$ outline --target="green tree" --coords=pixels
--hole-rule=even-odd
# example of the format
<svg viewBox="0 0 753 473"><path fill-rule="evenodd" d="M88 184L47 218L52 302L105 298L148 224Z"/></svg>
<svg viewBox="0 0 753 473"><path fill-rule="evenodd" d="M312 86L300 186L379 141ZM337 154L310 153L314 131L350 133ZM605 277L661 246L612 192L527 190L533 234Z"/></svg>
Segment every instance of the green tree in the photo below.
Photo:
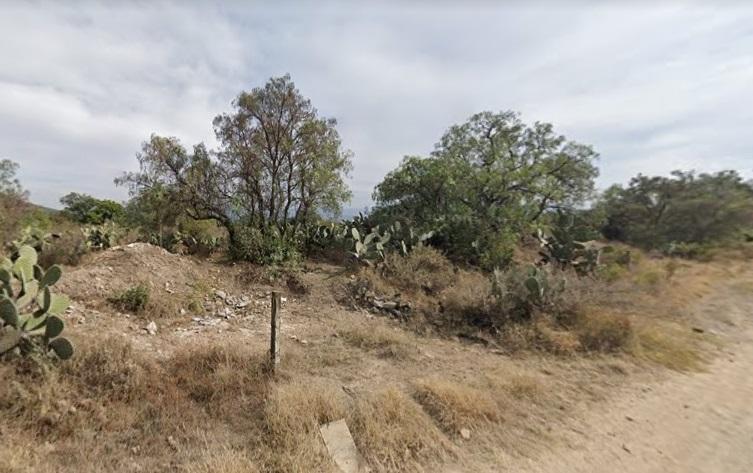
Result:
<svg viewBox="0 0 753 473"><path fill-rule="evenodd" d="M23 225L23 220L30 210L29 205L27 201L28 195L23 189L16 175L18 168L18 164L8 159L2 159L0 162L0 246L16 238L19 231Z"/></svg>
<svg viewBox="0 0 753 473"><path fill-rule="evenodd" d="M351 197L344 179L351 168L350 153L343 148L333 120L319 117L309 100L303 97L287 75L282 77L270 79L264 87L241 93L233 103L233 113L219 115L213 120L215 133L220 144L219 149L210 153L203 144L196 145L191 153L175 139L154 135L145 143L139 156L140 172L127 174L115 181L129 186L134 197L157 184L194 219L212 219L227 229L231 246L237 246L242 235L281 235L288 239L302 224L315 218L322 212L339 212L342 204Z"/></svg>
<svg viewBox="0 0 753 473"><path fill-rule="evenodd" d="M581 203L592 194L598 171L594 164L597 155L591 147L573 142L555 133L552 125L538 122L530 126L524 124L515 112L483 112L473 116L465 123L450 127L429 157L408 157L377 186L374 195L377 216L403 217L423 229L443 229L446 249L463 260L469 258L468 251L475 251L483 259L483 252L508 253L515 238L525 232L547 212L553 209L571 207ZM476 261L491 266L504 262L491 254L488 262Z"/></svg>
<svg viewBox="0 0 753 473"><path fill-rule="evenodd" d="M753 186L745 182L736 171L726 171L710 174L696 174L692 172L674 171L670 177L638 175L631 180L626 188L616 184L604 192L598 204L606 215L606 223L602 231L607 238L624 241L646 248L659 248L673 242L698 243L720 242L735 237L740 231L753 227Z"/></svg>
<svg viewBox="0 0 753 473"><path fill-rule="evenodd" d="M123 205L115 201L106 199L98 199L89 195L72 192L61 198L60 201L64 206L63 213L69 218L79 223L86 224L100 225L107 221L120 219L124 213Z"/></svg>
<svg viewBox="0 0 753 473"><path fill-rule="evenodd" d="M13 197L26 198L26 194L23 190L16 176L19 166L18 164L8 159L2 159L0 162L0 196L7 197Z"/></svg>

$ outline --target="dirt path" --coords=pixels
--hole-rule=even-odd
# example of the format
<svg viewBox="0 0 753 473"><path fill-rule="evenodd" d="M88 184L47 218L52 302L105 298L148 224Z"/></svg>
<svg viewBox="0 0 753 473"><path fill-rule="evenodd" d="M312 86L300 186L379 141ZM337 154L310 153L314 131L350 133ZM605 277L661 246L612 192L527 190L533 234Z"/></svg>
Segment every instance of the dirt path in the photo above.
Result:
<svg viewBox="0 0 753 473"><path fill-rule="evenodd" d="M753 471L753 293L730 289L721 292L699 310L708 327L724 331L725 347L705 372L687 375L673 374L665 382L637 389L584 414L580 422L565 435L565 446L556 448L542 457L525 460L516 465L509 465L510 471L551 472L667 472L740 473Z"/></svg>

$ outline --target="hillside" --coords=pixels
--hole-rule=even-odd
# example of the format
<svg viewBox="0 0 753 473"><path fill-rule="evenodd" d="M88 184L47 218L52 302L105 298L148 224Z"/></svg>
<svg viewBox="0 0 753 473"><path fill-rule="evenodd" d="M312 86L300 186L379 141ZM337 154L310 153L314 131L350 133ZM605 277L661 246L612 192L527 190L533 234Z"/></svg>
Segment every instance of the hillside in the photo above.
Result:
<svg viewBox="0 0 753 473"><path fill-rule="evenodd" d="M632 400L670 397L672 387L706 375L677 375L669 367L689 373L717 366L701 360L725 359L749 325L751 275L744 263L682 263L669 280L641 287L642 274L665 263L646 260L614 287L603 310L627 313L642 335L642 345L610 354L557 354L536 349L514 349L462 333L455 335L439 329L417 332L411 324L341 303L344 287L363 273L351 268L309 261L295 278L272 274L260 267L179 256L140 242L97 253L78 267L68 269L58 288L74 300L64 318L79 353L58 372L27 362L23 367L1 366L0 411L9 420L1 426L3 437L15 440L0 447L0 471L184 471L195 472L302 471L336 471L320 439L317 425L345 417L364 461L374 471L498 471L506 466L516 471L554 471L563 450L590 456L596 442L599 455L625 440L624 455L636 448L649 465L652 453L631 443L641 430L620 430L624 414L642 420L661 404L643 412ZM283 290L282 365L275 376L266 371L271 290ZM138 282L150 287L149 317L117 310L107 299ZM572 471L593 471L600 459ZM618 438L603 437L614 423ZM735 368L718 376L735 376ZM657 425L655 435L665 435Z"/></svg>

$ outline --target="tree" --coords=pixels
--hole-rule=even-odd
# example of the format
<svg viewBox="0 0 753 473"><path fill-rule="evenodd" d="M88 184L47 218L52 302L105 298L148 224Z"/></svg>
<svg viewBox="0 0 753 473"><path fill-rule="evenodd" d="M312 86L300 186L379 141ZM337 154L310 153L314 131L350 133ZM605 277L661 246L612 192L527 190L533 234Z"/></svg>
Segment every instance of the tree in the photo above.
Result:
<svg viewBox="0 0 753 473"><path fill-rule="evenodd" d="M18 179L15 177L19 167L17 163L7 159L2 159L0 162L0 196L9 197L26 198L26 194L23 190Z"/></svg>
<svg viewBox="0 0 753 473"><path fill-rule="evenodd" d="M338 212L351 195L343 179L351 169L350 153L344 150L333 119L320 118L308 99L303 98L288 75L270 79L264 87L241 93L233 103L234 113L218 115L213 121L215 133L220 144L219 150L211 152L202 144L195 146L192 152L188 152L177 139L153 135L138 156L141 171L125 175L115 182L129 185L134 196L157 185L193 219L213 219L227 229L231 245L237 245L241 229L251 227L260 235L294 233L302 224L315 218L321 211Z"/></svg>
<svg viewBox="0 0 753 473"><path fill-rule="evenodd" d="M17 237L18 232L23 224L22 220L27 215L30 210L30 206L27 201L28 195L22 188L19 181L16 176L18 168L18 164L7 159L4 159L0 161L0 250L3 243L7 243Z"/></svg>
<svg viewBox="0 0 753 473"><path fill-rule="evenodd" d="M72 192L61 198L60 201L64 206L63 213L69 218L79 223L86 224L100 225L109 220L116 220L121 218L124 213L124 209L122 205L116 201L105 199L98 199L89 195Z"/></svg>
<svg viewBox="0 0 753 473"><path fill-rule="evenodd" d="M673 242L696 243L720 242L731 238L741 231L753 227L753 185L745 182L736 171L723 171L718 173L697 175L693 172L673 171L670 177L638 175L631 180L626 188L616 184L604 192L598 204L604 210L607 222L602 231L607 238L624 241L646 248L660 248Z"/></svg>
<svg viewBox="0 0 753 473"><path fill-rule="evenodd" d="M471 242L475 247L494 246L500 235L510 242L514 236L525 232L547 212L553 209L571 207L581 203L592 194L598 170L593 163L598 156L591 147L570 141L554 132L552 125L538 122L531 126L525 125L514 112L483 112L473 116L464 124L453 126L446 132L429 157L408 157L377 186L374 193L377 214L404 217L423 229L452 228L445 232L447 249L457 254ZM474 242L466 241L469 234L473 236Z"/></svg>

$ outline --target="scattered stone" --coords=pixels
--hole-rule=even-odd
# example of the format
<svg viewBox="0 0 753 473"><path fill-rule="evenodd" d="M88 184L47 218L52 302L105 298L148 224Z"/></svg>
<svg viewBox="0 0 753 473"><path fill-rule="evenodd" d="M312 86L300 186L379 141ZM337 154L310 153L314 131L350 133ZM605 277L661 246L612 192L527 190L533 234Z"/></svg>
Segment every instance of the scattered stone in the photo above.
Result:
<svg viewBox="0 0 753 473"><path fill-rule="evenodd" d="M156 335L158 329L157 325L154 321L150 321L145 328L146 332L150 335Z"/></svg>
<svg viewBox="0 0 753 473"><path fill-rule="evenodd" d="M623 450L630 454L632 454L632 452L627 446L623 444L622 447Z"/></svg>
<svg viewBox="0 0 753 473"><path fill-rule="evenodd" d="M471 436L471 433L469 429L465 428L461 428L459 432L461 437L465 440L470 440Z"/></svg>
<svg viewBox="0 0 753 473"><path fill-rule="evenodd" d="M181 314L179 315L184 315L186 314L186 310L183 308L181 308L179 312Z"/></svg>
<svg viewBox="0 0 753 473"><path fill-rule="evenodd" d="M634 420L633 418L629 416L625 416L626 420L631 421L629 422L633 422Z"/></svg>
<svg viewBox="0 0 753 473"><path fill-rule="evenodd" d="M699 327L692 327L692 331L696 333L704 333L705 331L705 330Z"/></svg>
<svg viewBox="0 0 753 473"><path fill-rule="evenodd" d="M173 436L168 436L167 438L167 442L170 447L174 450L177 451L179 450L179 446L178 443Z"/></svg>
<svg viewBox="0 0 753 473"><path fill-rule="evenodd" d="M215 290L214 293L216 297L224 301L226 300L227 296L226 292L219 290Z"/></svg>

